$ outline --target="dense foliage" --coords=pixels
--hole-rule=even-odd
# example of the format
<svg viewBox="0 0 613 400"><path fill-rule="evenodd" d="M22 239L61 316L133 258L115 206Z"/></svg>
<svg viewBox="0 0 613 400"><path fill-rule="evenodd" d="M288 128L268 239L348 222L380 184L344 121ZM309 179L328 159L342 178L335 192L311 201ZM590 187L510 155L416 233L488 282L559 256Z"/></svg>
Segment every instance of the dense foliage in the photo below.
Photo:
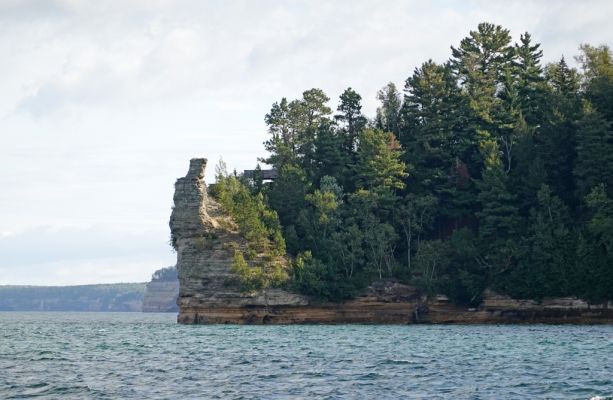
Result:
<svg viewBox="0 0 613 400"><path fill-rule="evenodd" d="M240 278L243 289L249 291L271 286L278 286L284 284L287 280L287 275L282 262L286 251L280 223L276 212L270 209L265 203L262 193L252 193L248 185L236 176L228 174L224 165L222 161L217 169L216 183L212 194L216 197L226 212L230 214L238 229L238 233L247 240L243 246L237 242L225 243L229 246L233 246L234 256L232 267L234 271ZM233 229L232 225L225 228ZM204 245L208 242L203 240Z"/></svg>
<svg viewBox="0 0 613 400"><path fill-rule="evenodd" d="M376 95L381 105L372 121L361 113L361 96L349 87L341 94L335 115L328 104L330 100L320 88L305 91L301 99L276 101L265 118L270 136L264 145L270 156L261 160L278 170L278 179L265 184L255 175L248 186L254 210L262 224L244 222L246 236L266 237L281 246L282 240L294 261L292 284L302 292L328 299L345 299L375 279L390 278L415 284L427 292L446 292L456 303L477 304L486 288L524 298L573 295L596 301L613 298L613 64L609 47L582 45L577 59L582 71L573 70L564 59L542 67L540 47L527 32L513 45L509 30L483 22L453 49L450 60L442 64L427 60L407 78L402 95L391 82ZM264 204L276 212L280 226L267 217ZM279 228L284 238L275 238Z"/></svg>

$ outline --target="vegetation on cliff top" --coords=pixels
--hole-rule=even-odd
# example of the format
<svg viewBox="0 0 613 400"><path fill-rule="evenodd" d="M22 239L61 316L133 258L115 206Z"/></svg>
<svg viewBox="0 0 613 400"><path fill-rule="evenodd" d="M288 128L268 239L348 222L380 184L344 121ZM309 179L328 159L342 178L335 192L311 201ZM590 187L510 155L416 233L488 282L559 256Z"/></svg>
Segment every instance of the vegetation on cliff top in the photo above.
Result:
<svg viewBox="0 0 613 400"><path fill-rule="evenodd" d="M287 274L283 266L283 257L286 253L285 243L277 213L266 206L262 193L252 193L248 186L236 177L227 173L224 165L221 161L216 172L216 184L212 193L218 200L224 209L232 216L238 227L239 233L247 240L247 247L243 249L234 243L234 257L232 265L234 272L239 275L243 289L248 291L255 290L270 286L279 286L286 282Z"/></svg>
<svg viewBox="0 0 613 400"><path fill-rule="evenodd" d="M235 216L242 232L259 251L269 251L278 256L287 252L295 259L290 282L298 291L328 299L349 298L374 279L391 278L419 285L426 292L444 291L457 303L476 304L487 286L516 297L541 299L546 296L576 295L591 300L613 299L613 66L609 47L581 45L578 60L581 72L570 67L564 59L542 67L540 47L527 32L513 45L508 29L483 22L452 50L451 58L441 65L428 59L407 78L402 95L391 82L378 93L380 105L373 120L361 113L361 96L350 88L341 93L336 113L328 106L329 98L320 88L305 91L301 99L276 101L265 118L270 137L264 144L270 156L261 160L277 169L279 178L265 184L257 173L250 179L225 175L219 179L221 203Z"/></svg>

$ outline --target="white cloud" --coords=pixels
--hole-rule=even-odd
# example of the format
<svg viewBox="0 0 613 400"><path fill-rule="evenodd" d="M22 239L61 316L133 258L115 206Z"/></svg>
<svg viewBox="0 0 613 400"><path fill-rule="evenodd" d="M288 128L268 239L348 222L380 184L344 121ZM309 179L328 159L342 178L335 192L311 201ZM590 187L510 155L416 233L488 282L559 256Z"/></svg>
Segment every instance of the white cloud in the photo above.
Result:
<svg viewBox="0 0 613 400"><path fill-rule="evenodd" d="M167 243L165 232L146 231L128 232L123 227L115 230L102 226L94 226L87 228L57 228L40 226L17 234L0 236L0 284L48 284L57 285L116 282L121 281L146 281L154 271L162 266L173 265L175 257Z"/></svg>
<svg viewBox="0 0 613 400"><path fill-rule="evenodd" d="M93 225L115 234L105 237L105 245L117 250L114 240L125 240L132 232L156 232L136 239L151 241L151 269L166 264L166 237L174 180L185 174L189 157L205 156L214 164L222 154L232 169L250 168L263 153L262 143L266 137L263 117L272 103L284 96L291 98L312 87L322 87L334 101L348 85L363 95L364 111L373 115L376 91L390 80L401 86L417 65L430 58L440 62L450 57L449 45L455 45L482 21L490 21L508 27L516 39L526 30L542 43L546 61L556 60L563 54L571 60L580 43L613 43L613 31L608 26L613 14L613 1L464 1L434 2L392 0L381 2L364 0L318 1L203 1L195 0L75 1L0 0L0 122L0 232L11 232L25 240L24 232L51 225L59 238L73 235L65 229L89 230ZM58 281L54 271L61 265L100 265L100 247L84 247L78 259L65 254L60 260L47 253L28 264L41 274L35 279ZM135 248L119 255L109 255L133 264L145 261ZM0 281L6 274L7 262L0 259ZM2 234L0 244L11 236Z"/></svg>
<svg viewBox="0 0 613 400"><path fill-rule="evenodd" d="M102 259L92 259L70 260L21 265L20 268L0 267L0 285L48 285L52 286L69 285L79 285L100 283L143 282L149 281L154 271L160 268L175 264L170 258L150 258L140 259L132 257L110 257Z"/></svg>

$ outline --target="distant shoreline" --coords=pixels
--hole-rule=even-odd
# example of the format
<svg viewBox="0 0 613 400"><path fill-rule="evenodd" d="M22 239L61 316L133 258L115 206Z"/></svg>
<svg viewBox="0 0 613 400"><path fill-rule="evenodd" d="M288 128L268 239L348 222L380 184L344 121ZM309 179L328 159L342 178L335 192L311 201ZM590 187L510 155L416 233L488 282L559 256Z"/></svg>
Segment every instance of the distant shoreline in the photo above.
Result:
<svg viewBox="0 0 613 400"><path fill-rule="evenodd" d="M15 285L0 285L0 311L5 312L142 312L144 299L147 294L147 282L137 282L135 283L92 284L82 285L55 286ZM156 293L147 295L155 300Z"/></svg>

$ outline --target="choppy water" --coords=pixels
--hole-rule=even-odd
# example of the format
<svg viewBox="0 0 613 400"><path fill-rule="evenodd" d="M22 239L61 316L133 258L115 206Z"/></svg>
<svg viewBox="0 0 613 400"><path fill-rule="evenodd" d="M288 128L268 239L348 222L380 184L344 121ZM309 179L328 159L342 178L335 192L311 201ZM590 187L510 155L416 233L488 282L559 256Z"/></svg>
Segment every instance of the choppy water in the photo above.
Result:
<svg viewBox="0 0 613 400"><path fill-rule="evenodd" d="M457 399L530 399L553 398L586 399L613 395L613 326L440 326L177 326L174 314L98 313L0 313L0 398L123 399L183 399L238 398L248 399L325 398L393 399L400 398Z"/></svg>

